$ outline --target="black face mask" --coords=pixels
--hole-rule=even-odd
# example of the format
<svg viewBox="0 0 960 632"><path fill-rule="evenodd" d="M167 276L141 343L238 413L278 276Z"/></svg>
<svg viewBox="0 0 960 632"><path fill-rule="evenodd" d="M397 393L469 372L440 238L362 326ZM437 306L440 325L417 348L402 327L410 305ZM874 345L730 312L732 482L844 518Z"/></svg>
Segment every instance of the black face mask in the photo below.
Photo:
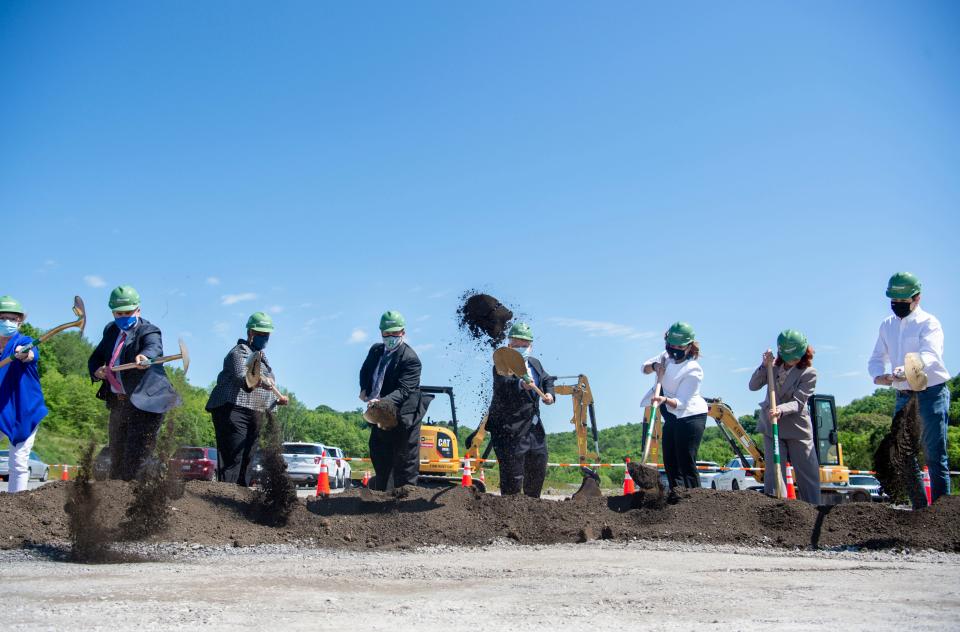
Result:
<svg viewBox="0 0 960 632"><path fill-rule="evenodd" d="M670 358L671 358L676 362L681 362L686 356L686 349L676 349L666 346L665 349Z"/></svg>
<svg viewBox="0 0 960 632"><path fill-rule="evenodd" d="M250 343L250 347L255 351L262 351L267 345L269 339L269 335L254 335Z"/></svg>
<svg viewBox="0 0 960 632"><path fill-rule="evenodd" d="M903 302L891 301L891 308L894 314L899 318L904 318L911 313L911 302Z"/></svg>

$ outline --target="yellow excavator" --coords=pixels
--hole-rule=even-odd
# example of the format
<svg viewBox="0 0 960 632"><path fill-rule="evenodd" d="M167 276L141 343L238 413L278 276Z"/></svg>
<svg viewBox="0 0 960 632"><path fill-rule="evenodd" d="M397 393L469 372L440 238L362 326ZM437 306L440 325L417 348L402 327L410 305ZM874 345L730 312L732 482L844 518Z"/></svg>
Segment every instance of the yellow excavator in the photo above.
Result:
<svg viewBox="0 0 960 632"><path fill-rule="evenodd" d="M426 486L460 484L461 458L469 458L475 472L481 458L486 459L491 451L491 443L483 450L486 434L486 414L475 432L468 436L464 456L460 455L457 433L458 427L453 387L420 386L421 394L433 399L438 395L448 395L452 412L449 421L436 421L428 416L421 424L419 484ZM599 459L598 433L593 395L587 376L581 375L549 378L553 380L576 380L575 383L555 383L554 389L557 396L568 395L572 397L573 415L571 420L576 434L579 464L583 475L599 481L599 477L587 466L592 460ZM483 485L474 475L473 484L481 491L486 491ZM593 451L589 450L588 444L590 432L593 440Z"/></svg>
<svg viewBox="0 0 960 632"><path fill-rule="evenodd" d="M808 402L811 417L816 433L815 437L820 465L820 476L822 504L831 505L847 502L867 502L871 500L869 492L863 489L849 487L850 470L843 464L842 449L838 436L835 398L831 395L814 394ZM731 408L720 399L706 399L709 406L708 415L715 420L721 433L728 442L741 463L746 464L752 459L754 469L751 474L759 482L763 483L765 462L763 451L743 428ZM651 439L650 463L657 464L662 424L658 410ZM643 418L649 419L649 407Z"/></svg>

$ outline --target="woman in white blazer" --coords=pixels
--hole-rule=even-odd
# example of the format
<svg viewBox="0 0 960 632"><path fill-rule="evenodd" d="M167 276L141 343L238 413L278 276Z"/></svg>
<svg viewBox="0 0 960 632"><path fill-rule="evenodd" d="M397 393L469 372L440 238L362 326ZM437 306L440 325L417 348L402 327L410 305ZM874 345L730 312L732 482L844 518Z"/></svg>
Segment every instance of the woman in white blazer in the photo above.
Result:
<svg viewBox="0 0 960 632"><path fill-rule="evenodd" d="M665 352L643 363L644 374L662 371L660 396L654 397L652 388L644 397L642 405L658 406L664 421L662 436L663 460L671 493L680 487L692 488L701 486L696 463L697 455L706 424L708 405L700 393L703 371L697 360L700 352L693 328L685 322L676 322L665 332Z"/></svg>

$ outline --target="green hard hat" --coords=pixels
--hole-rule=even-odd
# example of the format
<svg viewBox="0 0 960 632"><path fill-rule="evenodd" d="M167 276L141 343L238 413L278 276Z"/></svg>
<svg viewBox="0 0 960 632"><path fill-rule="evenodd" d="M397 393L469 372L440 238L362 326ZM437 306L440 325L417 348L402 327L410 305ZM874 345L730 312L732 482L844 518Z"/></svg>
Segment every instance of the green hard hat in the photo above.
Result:
<svg viewBox="0 0 960 632"><path fill-rule="evenodd" d="M405 320L402 314L396 311L391 310L384 313L381 317L379 327L382 333L391 333L401 331L405 329Z"/></svg>
<svg viewBox="0 0 960 632"><path fill-rule="evenodd" d="M139 293L131 286L127 285L123 285L116 288L111 292L108 305L112 311L132 311L139 308L141 300Z"/></svg>
<svg viewBox="0 0 960 632"><path fill-rule="evenodd" d="M534 341L532 329L527 323L522 322L518 322L513 324L509 331L508 336L509 338L513 338L530 341Z"/></svg>
<svg viewBox="0 0 960 632"><path fill-rule="evenodd" d="M274 325L270 316L262 311L259 311L252 314L247 320L246 329L264 333L270 333L274 331Z"/></svg>
<svg viewBox="0 0 960 632"><path fill-rule="evenodd" d="M898 272L892 276L889 280L886 292L887 297L893 299L909 299L921 292L921 283L915 275L909 272Z"/></svg>
<svg viewBox="0 0 960 632"><path fill-rule="evenodd" d="M678 347L685 346L689 344L695 340L695 333L691 325L687 323L678 321L670 326L665 335L665 339L667 344Z"/></svg>
<svg viewBox="0 0 960 632"><path fill-rule="evenodd" d="M784 361L790 362L801 359L806 352L808 347L808 342L804 334L796 330L788 330L781 331L776 342L779 354Z"/></svg>
<svg viewBox="0 0 960 632"><path fill-rule="evenodd" d="M21 303L16 299L8 295L0 296L0 312L7 313L17 313L23 315L25 312Z"/></svg>

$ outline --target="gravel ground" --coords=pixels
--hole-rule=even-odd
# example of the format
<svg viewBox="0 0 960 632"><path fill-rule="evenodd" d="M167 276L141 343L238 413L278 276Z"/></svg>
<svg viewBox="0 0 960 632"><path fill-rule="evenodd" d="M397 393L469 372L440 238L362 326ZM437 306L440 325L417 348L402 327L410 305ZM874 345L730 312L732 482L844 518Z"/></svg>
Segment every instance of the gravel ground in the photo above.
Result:
<svg viewBox="0 0 960 632"><path fill-rule="evenodd" d="M578 545L521 546L503 540L481 548L442 546L411 551L355 551L276 545L241 548L184 544L132 545L129 550L164 561L136 564L75 565L56 561L60 546L0 551L4 581L5 628L12 630L166 630L202 626L209 629L252 628L285 629L444 630L480 625L486 630L609 630L626 626L667 630L866 630L891 629L944 631L960 627L960 555L927 551L792 551L663 542L594 542Z"/></svg>

